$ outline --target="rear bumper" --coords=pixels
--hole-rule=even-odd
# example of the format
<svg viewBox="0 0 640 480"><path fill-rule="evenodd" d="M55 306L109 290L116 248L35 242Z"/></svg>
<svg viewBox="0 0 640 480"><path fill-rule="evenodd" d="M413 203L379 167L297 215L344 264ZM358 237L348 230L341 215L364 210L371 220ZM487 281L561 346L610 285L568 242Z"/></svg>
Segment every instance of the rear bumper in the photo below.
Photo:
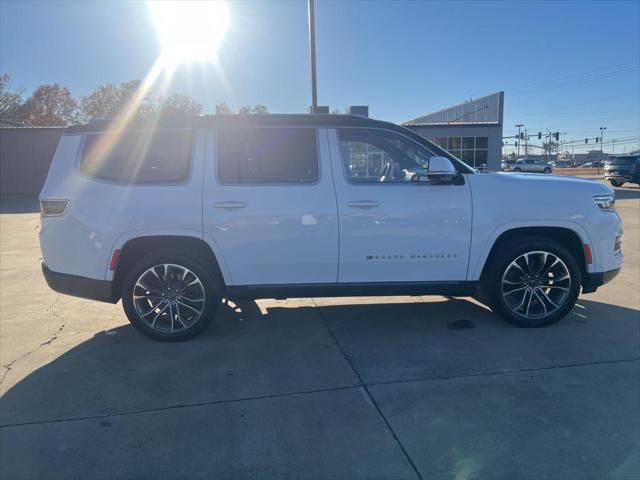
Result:
<svg viewBox="0 0 640 480"><path fill-rule="evenodd" d="M48 285L51 289L59 293L103 302L116 303L119 299L119 295L115 294L113 287L113 283L110 281L99 280L67 274L60 273L50 270L43 262L42 267L43 274Z"/></svg>
<svg viewBox="0 0 640 480"><path fill-rule="evenodd" d="M591 293L596 292L597 288L609 282L619 274L621 268L617 268L606 272L588 273L583 283L582 293Z"/></svg>

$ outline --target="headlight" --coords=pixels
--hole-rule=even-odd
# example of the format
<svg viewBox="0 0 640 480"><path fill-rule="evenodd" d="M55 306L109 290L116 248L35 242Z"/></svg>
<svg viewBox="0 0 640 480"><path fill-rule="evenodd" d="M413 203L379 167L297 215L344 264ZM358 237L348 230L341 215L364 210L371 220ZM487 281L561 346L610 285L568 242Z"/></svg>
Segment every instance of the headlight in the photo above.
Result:
<svg viewBox="0 0 640 480"><path fill-rule="evenodd" d="M598 207L602 210L607 211L615 211L615 197L614 193L609 195L597 195L593 197L594 201Z"/></svg>

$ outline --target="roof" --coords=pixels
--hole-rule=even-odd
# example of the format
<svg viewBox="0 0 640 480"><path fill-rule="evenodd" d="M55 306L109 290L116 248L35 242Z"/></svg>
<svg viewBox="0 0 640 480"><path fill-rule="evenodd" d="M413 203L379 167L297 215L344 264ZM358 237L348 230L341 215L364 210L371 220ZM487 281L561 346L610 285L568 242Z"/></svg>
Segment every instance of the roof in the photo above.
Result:
<svg viewBox="0 0 640 480"><path fill-rule="evenodd" d="M254 114L246 115L224 114L218 115L167 118L156 120L152 119L136 120L129 124L125 130L164 129L224 128L245 127L302 127L341 128L360 127L379 128L397 132L412 139L420 144L429 143L429 149L435 153L450 158L458 166L458 170L467 173L473 173L472 169L459 160L454 158L445 150L429 142L422 136L405 127L392 123L354 115L328 114ZM113 128L113 121L106 120L83 125L69 126L66 131L67 134L82 133L100 133L117 131L122 129Z"/></svg>
<svg viewBox="0 0 640 480"><path fill-rule="evenodd" d="M447 108L403 122L402 125L449 125L453 124L462 125L497 125L502 124L503 111L504 93L500 91L474 100L470 100L454 106Z"/></svg>
<svg viewBox="0 0 640 480"><path fill-rule="evenodd" d="M64 130L68 127L62 126L14 126L0 125L0 130L7 131L18 131L39 130Z"/></svg>
<svg viewBox="0 0 640 480"><path fill-rule="evenodd" d="M216 115L173 117L158 120L150 119L135 120L127 126L125 130L131 130L151 128L159 129L176 128L208 128L266 126L308 126L334 128L349 127L376 126L389 129L405 129L393 123L376 120L367 117L350 115L334 114L255 114L245 115L223 114ZM67 128L67 133L97 133L120 129L113 127L113 121L105 120L90 123L85 125L75 125Z"/></svg>

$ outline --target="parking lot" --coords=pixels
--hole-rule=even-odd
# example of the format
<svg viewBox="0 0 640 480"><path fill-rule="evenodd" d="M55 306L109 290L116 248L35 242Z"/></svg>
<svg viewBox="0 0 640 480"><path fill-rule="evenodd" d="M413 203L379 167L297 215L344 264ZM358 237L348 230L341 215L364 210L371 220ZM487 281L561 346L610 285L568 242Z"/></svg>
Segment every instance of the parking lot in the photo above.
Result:
<svg viewBox="0 0 640 480"><path fill-rule="evenodd" d="M1 230L0 411L0 477L5 478L254 478L591 479L638 479L640 470L640 187L616 188L617 208L623 219L625 264L620 275L595 293L581 297L573 312L561 322L545 329L516 329L471 299L439 297L323 298L222 304L214 324L202 335L186 343L162 344L147 339L130 327L121 307L58 295L47 288L40 270L37 203L31 198L2 198Z"/></svg>

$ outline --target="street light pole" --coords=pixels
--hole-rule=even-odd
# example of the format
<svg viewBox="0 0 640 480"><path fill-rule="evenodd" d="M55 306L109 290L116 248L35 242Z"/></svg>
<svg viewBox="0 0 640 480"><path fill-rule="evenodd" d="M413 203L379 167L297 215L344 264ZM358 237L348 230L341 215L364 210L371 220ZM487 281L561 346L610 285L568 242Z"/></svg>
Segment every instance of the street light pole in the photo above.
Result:
<svg viewBox="0 0 640 480"><path fill-rule="evenodd" d="M600 131L601 133L600 137L601 153L603 153L603 148L602 144L604 131L608 127L604 126L606 127L600 127Z"/></svg>
<svg viewBox="0 0 640 480"><path fill-rule="evenodd" d="M311 113L316 113L317 107L317 94L316 71L316 58L315 35L314 5L314 0L308 0L308 19L309 41L310 50L311 72L311 86L312 102Z"/></svg>

